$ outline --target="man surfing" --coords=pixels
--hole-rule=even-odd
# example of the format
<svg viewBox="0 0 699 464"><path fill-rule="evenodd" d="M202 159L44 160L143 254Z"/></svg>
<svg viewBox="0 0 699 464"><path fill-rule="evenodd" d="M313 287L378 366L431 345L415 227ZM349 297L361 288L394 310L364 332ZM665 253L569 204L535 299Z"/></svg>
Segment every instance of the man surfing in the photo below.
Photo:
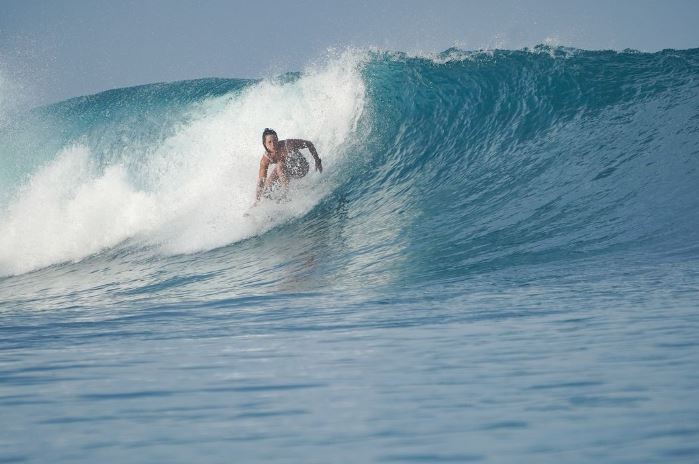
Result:
<svg viewBox="0 0 699 464"><path fill-rule="evenodd" d="M322 165L321 160L312 142L306 140L296 139L279 140L277 134L274 130L266 128L262 135L262 140L265 151L261 158L257 184L255 206L263 196L269 196L273 190L279 186L286 189L290 179L298 179L303 177L309 172L309 165L307 159L298 151L307 147L315 161L315 167L317 171L322 172ZM270 164L276 164L271 173L268 178L268 169Z"/></svg>

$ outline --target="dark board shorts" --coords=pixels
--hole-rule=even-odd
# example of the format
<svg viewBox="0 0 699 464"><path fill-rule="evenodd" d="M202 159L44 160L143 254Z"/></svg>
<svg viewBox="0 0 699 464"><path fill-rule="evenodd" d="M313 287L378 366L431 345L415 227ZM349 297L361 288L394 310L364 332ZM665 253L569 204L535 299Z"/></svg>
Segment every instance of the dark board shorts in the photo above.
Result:
<svg viewBox="0 0 699 464"><path fill-rule="evenodd" d="M285 175L290 178L302 178L308 173L309 169L309 164L305 157L301 153L297 151L297 152L290 153L287 157L283 167Z"/></svg>

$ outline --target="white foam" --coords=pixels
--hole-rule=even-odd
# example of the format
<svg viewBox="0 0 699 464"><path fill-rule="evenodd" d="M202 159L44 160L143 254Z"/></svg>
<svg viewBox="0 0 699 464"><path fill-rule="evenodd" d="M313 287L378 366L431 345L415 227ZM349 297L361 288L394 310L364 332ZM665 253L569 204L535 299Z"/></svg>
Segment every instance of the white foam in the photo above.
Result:
<svg viewBox="0 0 699 464"><path fill-rule="evenodd" d="M156 146L144 147L148 160L137 172L127 169L129 157L120 155L121 162L102 167L95 166L88 146L76 145L62 150L53 161L35 172L0 216L0 275L21 273L65 261L76 261L129 239L148 245L165 254L187 253L215 248L257 234L310 210L333 187L333 168L343 156L341 148L353 135L364 106L365 88L358 70L362 56L349 52L307 70L299 80L287 84L269 78L233 97L225 96L206 101L193 110L193 120ZM280 205L270 202L255 209L251 215L245 216L253 201L259 162L262 151L261 132L266 127L273 127L281 137L313 140L321 156L325 171L322 175L313 172L296 184L291 202ZM132 158L143 159L142 152Z"/></svg>
<svg viewBox="0 0 699 464"><path fill-rule="evenodd" d="M137 232L152 228L156 202L151 196L130 186L125 169L119 165L110 166L97 176L86 147L78 145L63 150L56 159L33 175L29 183L20 190L15 201L10 205L0 224L0 269L4 275L24 272L65 260L75 260L116 244Z"/></svg>

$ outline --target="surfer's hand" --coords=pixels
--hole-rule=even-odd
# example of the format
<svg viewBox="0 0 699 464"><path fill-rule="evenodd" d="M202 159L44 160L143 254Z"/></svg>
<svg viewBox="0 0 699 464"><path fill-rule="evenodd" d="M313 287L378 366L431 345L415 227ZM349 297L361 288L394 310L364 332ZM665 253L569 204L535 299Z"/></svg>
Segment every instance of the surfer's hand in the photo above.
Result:
<svg viewBox="0 0 699 464"><path fill-rule="evenodd" d="M321 160L319 157L315 159L315 169L321 173L322 173L323 170Z"/></svg>

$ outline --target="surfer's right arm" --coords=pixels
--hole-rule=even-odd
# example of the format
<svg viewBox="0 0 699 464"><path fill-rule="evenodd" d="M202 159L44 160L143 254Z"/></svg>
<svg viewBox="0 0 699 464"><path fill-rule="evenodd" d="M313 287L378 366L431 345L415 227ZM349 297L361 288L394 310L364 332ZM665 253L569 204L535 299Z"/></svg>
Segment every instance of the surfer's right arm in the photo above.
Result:
<svg viewBox="0 0 699 464"><path fill-rule="evenodd" d="M267 178L267 174L269 163L268 157L263 155L260 162L259 172L257 181L255 205L258 203L261 197L264 190L265 184Z"/></svg>

